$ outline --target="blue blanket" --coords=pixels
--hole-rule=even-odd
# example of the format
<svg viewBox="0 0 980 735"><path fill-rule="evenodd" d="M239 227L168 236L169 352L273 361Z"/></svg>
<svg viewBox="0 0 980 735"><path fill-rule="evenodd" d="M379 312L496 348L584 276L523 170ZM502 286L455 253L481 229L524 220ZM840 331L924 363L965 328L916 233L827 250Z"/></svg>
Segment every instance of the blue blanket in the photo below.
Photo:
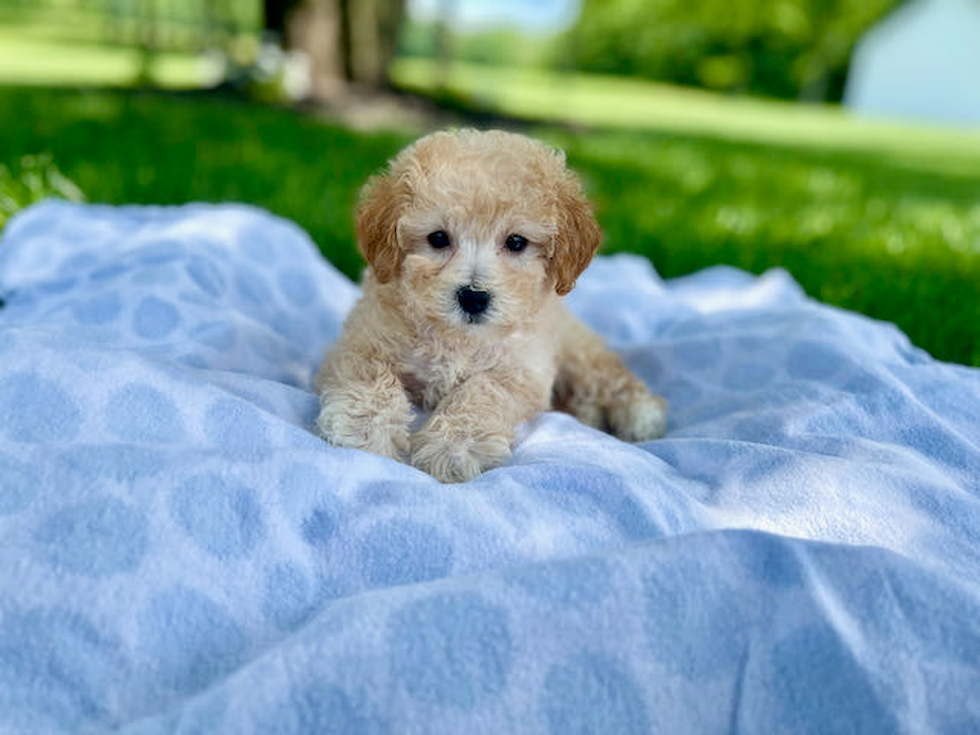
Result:
<svg viewBox="0 0 980 735"><path fill-rule="evenodd" d="M667 438L632 446L552 412L523 425L511 462L464 485L441 485L413 468L371 454L329 447L310 431L318 407L309 379L359 291L321 258L305 233L289 223L248 207L114 208L51 202L32 207L9 224L0 243L0 550L0 733L389 733L978 732L980 726L980 371L933 361L892 326L809 301L785 271L756 277L723 267L664 283L645 260L630 256L599 258L567 300L672 407Z"/></svg>

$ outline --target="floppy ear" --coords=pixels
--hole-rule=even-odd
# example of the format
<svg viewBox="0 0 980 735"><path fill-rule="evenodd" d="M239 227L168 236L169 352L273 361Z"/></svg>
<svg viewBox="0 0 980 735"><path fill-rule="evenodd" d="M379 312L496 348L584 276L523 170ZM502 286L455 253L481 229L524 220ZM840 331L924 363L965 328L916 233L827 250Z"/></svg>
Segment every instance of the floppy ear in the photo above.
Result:
<svg viewBox="0 0 980 735"><path fill-rule="evenodd" d="M557 228L551 262L551 269L556 281L555 291L560 295L565 295L574 287L576 279L585 270L601 244L602 233L578 179L574 174L566 170L564 178L557 188Z"/></svg>
<svg viewBox="0 0 980 735"><path fill-rule="evenodd" d="M408 198L407 184L386 173L372 178L362 188L356 215L357 240L359 249L380 283L387 283L399 273L401 262L401 253L397 236L397 224Z"/></svg>

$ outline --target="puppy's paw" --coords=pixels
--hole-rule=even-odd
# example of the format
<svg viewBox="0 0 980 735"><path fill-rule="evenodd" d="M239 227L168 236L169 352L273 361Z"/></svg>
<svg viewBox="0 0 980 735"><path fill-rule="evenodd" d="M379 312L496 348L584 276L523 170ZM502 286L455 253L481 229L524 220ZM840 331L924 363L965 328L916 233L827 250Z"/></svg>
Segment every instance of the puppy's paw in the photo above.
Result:
<svg viewBox="0 0 980 735"><path fill-rule="evenodd" d="M332 400L329 395L321 396L321 409L316 420L316 432L331 445L348 448L360 449L398 460L404 459L408 454L410 447L410 437L407 417L395 411L372 413L366 412L363 406L352 407L339 400Z"/></svg>
<svg viewBox="0 0 980 735"><path fill-rule="evenodd" d="M497 466L506 461L511 455L510 442L507 436L490 432L467 433L449 430L439 421L429 422L412 437L411 464L429 474L442 483L453 483L464 482L474 478L484 471Z"/></svg>
<svg viewBox="0 0 980 735"><path fill-rule="evenodd" d="M661 438L666 433L667 415L667 405L663 398L645 390L616 399L606 406L607 417L611 433L626 442L638 442Z"/></svg>

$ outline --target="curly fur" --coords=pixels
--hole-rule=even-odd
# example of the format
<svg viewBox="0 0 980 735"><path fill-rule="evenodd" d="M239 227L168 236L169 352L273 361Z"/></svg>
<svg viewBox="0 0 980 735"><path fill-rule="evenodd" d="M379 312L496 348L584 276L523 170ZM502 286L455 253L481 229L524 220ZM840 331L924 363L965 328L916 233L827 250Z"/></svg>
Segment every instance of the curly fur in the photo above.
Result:
<svg viewBox="0 0 980 735"><path fill-rule="evenodd" d="M666 407L589 329L567 311L561 302L600 246L601 232L576 175L566 168L563 154L525 136L497 131L464 131L429 134L401 152L382 174L365 185L356 216L359 247L367 262L362 296L347 319L342 336L327 355L315 381L322 402L316 429L330 444L362 449L409 462L444 482L462 482L508 459L516 427L539 412L554 407L631 442L661 437L666 425ZM489 294L487 311L474 315L462 309L456 295L463 286ZM412 434L413 405L431 413L420 429ZM451 245L436 249L427 238L435 231L447 232ZM509 235L526 237L527 247L516 253L505 246Z"/></svg>

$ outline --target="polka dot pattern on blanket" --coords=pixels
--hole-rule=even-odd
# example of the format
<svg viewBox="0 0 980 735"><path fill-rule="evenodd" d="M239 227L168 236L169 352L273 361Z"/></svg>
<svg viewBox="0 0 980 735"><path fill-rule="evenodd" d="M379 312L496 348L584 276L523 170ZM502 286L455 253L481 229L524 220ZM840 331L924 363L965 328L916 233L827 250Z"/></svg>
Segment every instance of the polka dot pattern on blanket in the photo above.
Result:
<svg viewBox="0 0 980 735"><path fill-rule="evenodd" d="M472 593L437 595L411 603L394 615L388 626L390 666L394 677L413 699L423 702L468 710L497 695L505 686L512 662L510 637L506 612Z"/></svg>
<svg viewBox="0 0 980 735"><path fill-rule="evenodd" d="M120 501L110 497L92 499L60 510L47 517L34 532L34 539L37 545L34 555L47 562L72 573L98 577L136 571L146 554L148 544L145 517Z"/></svg>

